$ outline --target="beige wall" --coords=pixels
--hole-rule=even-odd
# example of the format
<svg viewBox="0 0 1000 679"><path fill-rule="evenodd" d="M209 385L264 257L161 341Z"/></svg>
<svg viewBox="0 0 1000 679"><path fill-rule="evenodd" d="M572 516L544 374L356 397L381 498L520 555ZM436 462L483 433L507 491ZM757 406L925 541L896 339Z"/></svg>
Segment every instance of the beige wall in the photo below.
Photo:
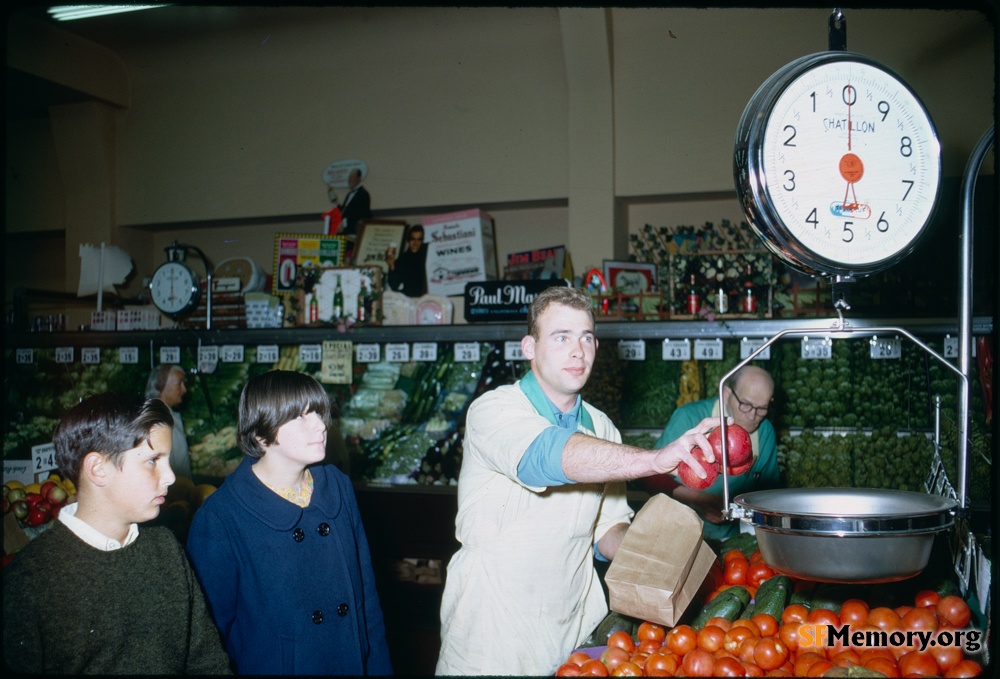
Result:
<svg viewBox="0 0 1000 679"><path fill-rule="evenodd" d="M114 111L114 156L82 167L104 168L114 197L106 213L87 218L101 226L90 234L129 244L139 281L163 260L162 248L175 238L201 246L214 261L247 254L270 272L274 232L318 232L321 213L329 208L320 173L330 162L351 157L366 161L375 214L413 220L451 206L483 206L496 217L499 254L565 242L578 270L627 255L626 235L648 223L661 226L741 218L732 187L732 145L738 118L758 85L777 68L799 56L826 49L828 9L664 9L452 8L399 9L165 7L118 22L183 20L190 26L181 36L123 30L101 40L127 71L130 105ZM961 175L971 149L993 120L995 29L976 11L848 10L848 48L875 57L900 74L919 92L940 130L946 175ZM74 230L72 174L66 165L77 149L57 148L52 126L8 122L7 232ZM79 237L69 236L65 256L69 272ZM79 111L62 111L63 130L70 121ZM65 289L75 289L75 275L66 275ZM104 152L96 139L91 152Z"/></svg>

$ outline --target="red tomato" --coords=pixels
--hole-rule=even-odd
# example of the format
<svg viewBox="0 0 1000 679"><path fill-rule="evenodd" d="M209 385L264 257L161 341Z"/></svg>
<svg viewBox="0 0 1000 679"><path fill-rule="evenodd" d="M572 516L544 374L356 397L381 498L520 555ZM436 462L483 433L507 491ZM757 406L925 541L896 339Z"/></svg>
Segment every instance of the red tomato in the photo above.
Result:
<svg viewBox="0 0 1000 679"><path fill-rule="evenodd" d="M627 661L620 664L611 672L611 676L644 676L644 672L640 666L630 661Z"/></svg>
<svg viewBox="0 0 1000 679"><path fill-rule="evenodd" d="M679 660L677 656L669 651L650 654L644 664L644 669L648 675L656 671L664 671L668 672L668 676L673 676L676 672L679 666Z"/></svg>
<svg viewBox="0 0 1000 679"><path fill-rule="evenodd" d="M746 676L746 671L741 663L737 659L730 657L723 657L721 658L716 658L714 669L714 676L721 677L742 677Z"/></svg>
<svg viewBox="0 0 1000 679"><path fill-rule="evenodd" d="M808 677L820 677L835 666L830 660L820 660L809 666L806 675Z"/></svg>
<svg viewBox="0 0 1000 679"><path fill-rule="evenodd" d="M691 677L707 677L712 676L715 663L714 657L706 651L696 648L684 656L681 667L684 676Z"/></svg>
<svg viewBox="0 0 1000 679"><path fill-rule="evenodd" d="M794 676L801 677L807 676L808 670L813 664L821 661L825 661L825 656L815 652L810 651L801 654L795 661L793 671Z"/></svg>
<svg viewBox="0 0 1000 679"><path fill-rule="evenodd" d="M842 603L840 613L840 619L841 623L853 626L867 624L870 611L868 604L860 599L848 599Z"/></svg>
<svg viewBox="0 0 1000 679"><path fill-rule="evenodd" d="M949 645L938 645L929 646L929 650L934 657L941 671L946 672L963 660L964 654L961 646Z"/></svg>
<svg viewBox="0 0 1000 679"><path fill-rule="evenodd" d="M939 625L935 609L927 607L914 607L901 618L901 628L906 631L920 631L927 630L932 631L937 631Z"/></svg>
<svg viewBox="0 0 1000 679"><path fill-rule="evenodd" d="M773 636L777 633L779 625L777 620L772 615L764 613L752 615L751 620L758 626L759 634L762 638Z"/></svg>
<svg viewBox="0 0 1000 679"><path fill-rule="evenodd" d="M732 622L731 628L745 627L751 630L754 636L759 637L763 636L756 622L752 619L739 618Z"/></svg>
<svg viewBox="0 0 1000 679"><path fill-rule="evenodd" d="M898 659L898 667L901 675L906 676L911 674L915 674L923 676L939 676L940 670L931 652L915 650L905 654Z"/></svg>
<svg viewBox="0 0 1000 679"><path fill-rule="evenodd" d="M613 671L621 663L630 661L630 653L619 647L609 645L607 649L600 655L600 660L609 671Z"/></svg>
<svg viewBox="0 0 1000 679"><path fill-rule="evenodd" d="M671 628L666 634L664 644L668 650L682 657L697 647L697 634L693 628L688 625L681 624Z"/></svg>
<svg viewBox="0 0 1000 679"><path fill-rule="evenodd" d="M803 623L796 622L788 624L784 624L779 627L778 637L781 641L789 650L790 654L796 654L798 650L799 638L799 626Z"/></svg>
<svg viewBox="0 0 1000 679"><path fill-rule="evenodd" d="M575 664L579 666L591 658L586 652L582 651L575 651L568 657L567 661Z"/></svg>
<svg viewBox="0 0 1000 679"><path fill-rule="evenodd" d="M916 607L935 607L942 597L936 591L930 590L919 590L915 596L914 605Z"/></svg>
<svg viewBox="0 0 1000 679"><path fill-rule="evenodd" d="M774 669L769 671L764 674L765 677L793 677L791 670L786 669L783 665L783 667Z"/></svg>
<svg viewBox="0 0 1000 679"><path fill-rule="evenodd" d="M967 626L971 619L971 610L965 600L958 596L954 595L948 595L941 598L936 607L936 611L939 619L944 620L956 628L963 628Z"/></svg>
<svg viewBox="0 0 1000 679"><path fill-rule="evenodd" d="M724 631L728 631L731 626L731 622L727 618L721 617L713 617L706 622L706 626L711 625L718 627Z"/></svg>
<svg viewBox="0 0 1000 679"><path fill-rule="evenodd" d="M734 655L738 654L740 646L744 640L755 636L753 631L747 627L741 626L736 627L731 627L725 634L723 646L725 650Z"/></svg>
<svg viewBox="0 0 1000 679"><path fill-rule="evenodd" d="M581 668L578 664L570 662L566 662L558 668L555 673L555 676L559 677L568 676L579 676L581 673Z"/></svg>
<svg viewBox="0 0 1000 679"><path fill-rule="evenodd" d="M781 623L783 624L807 622L809 611L803 604L790 604L783 609Z"/></svg>
<svg viewBox="0 0 1000 679"><path fill-rule="evenodd" d="M757 643L762 640L754 636L750 636L741 641L737 654L736 654L739 660L744 663L755 663L754 655Z"/></svg>
<svg viewBox="0 0 1000 679"><path fill-rule="evenodd" d="M775 575L773 569L763 561L759 561L750 565L747 576L747 583L755 587L759 587L762 582Z"/></svg>
<svg viewBox="0 0 1000 679"><path fill-rule="evenodd" d="M831 662L838 666L848 668L859 665L861 664L860 657L856 651L848 648L837 653L833 656L829 658Z"/></svg>
<svg viewBox="0 0 1000 679"><path fill-rule="evenodd" d="M980 676L983 670L982 666L977 662L971 659L965 659L949 670L944 675L946 679L957 679Z"/></svg>
<svg viewBox="0 0 1000 679"><path fill-rule="evenodd" d="M624 650L627 654L631 654L635 649L635 641L627 631L621 630L617 630L608 637L608 644L609 649L615 647Z"/></svg>
<svg viewBox="0 0 1000 679"><path fill-rule="evenodd" d="M762 670L767 671L775 669L782 666L787 660L789 656L789 650L779 639L771 638L763 638L756 645L754 652L754 661Z"/></svg>
<svg viewBox="0 0 1000 679"><path fill-rule="evenodd" d="M807 622L814 624L827 624L836 627L840 627L840 618L838 614L832 610L824 608L817 608L810 611L807 618Z"/></svg>
<svg viewBox="0 0 1000 679"><path fill-rule="evenodd" d="M749 563L745 558L742 560L735 559L728 562L725 567L724 580L726 584L733 585L746 585L749 568Z"/></svg>
<svg viewBox="0 0 1000 679"><path fill-rule="evenodd" d="M602 661L598 659L589 659L580 666L580 676L609 676L609 671Z"/></svg>
<svg viewBox="0 0 1000 679"><path fill-rule="evenodd" d="M697 647L710 653L714 653L723 647L726 631L714 625L707 625L698 631L696 639Z"/></svg>
<svg viewBox="0 0 1000 679"><path fill-rule="evenodd" d="M662 647L662 640L646 639L647 640L642 640L638 643L634 652L633 651L633 656L640 654L646 656L659 651Z"/></svg>
<svg viewBox="0 0 1000 679"><path fill-rule="evenodd" d="M901 628L900 617L893 609L885 607L877 607L870 610L867 622L880 628L887 631L893 631Z"/></svg>
<svg viewBox="0 0 1000 679"><path fill-rule="evenodd" d="M764 671L758 666L754 663L741 661L741 665L742 665L746 673L746 677L764 677Z"/></svg>
<svg viewBox="0 0 1000 679"><path fill-rule="evenodd" d="M654 640L662 643L666 633L666 628L654 622L644 621L639 626L636 635L639 641Z"/></svg>
<svg viewBox="0 0 1000 679"><path fill-rule="evenodd" d="M746 556L741 550L737 549L732 549L725 552L723 556L723 563L726 564L733 560L749 560Z"/></svg>

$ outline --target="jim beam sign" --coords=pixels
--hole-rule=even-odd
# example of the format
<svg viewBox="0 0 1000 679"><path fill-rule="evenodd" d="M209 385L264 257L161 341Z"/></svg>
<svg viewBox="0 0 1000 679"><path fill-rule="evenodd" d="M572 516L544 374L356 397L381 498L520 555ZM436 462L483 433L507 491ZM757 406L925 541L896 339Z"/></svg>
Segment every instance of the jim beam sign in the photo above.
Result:
<svg viewBox="0 0 1000 679"><path fill-rule="evenodd" d="M544 280L498 281L485 281L466 284L464 295L464 310L465 320L470 323L479 322L522 321L526 319L529 306L538 294L547 288L555 286L568 286L567 281L558 279Z"/></svg>

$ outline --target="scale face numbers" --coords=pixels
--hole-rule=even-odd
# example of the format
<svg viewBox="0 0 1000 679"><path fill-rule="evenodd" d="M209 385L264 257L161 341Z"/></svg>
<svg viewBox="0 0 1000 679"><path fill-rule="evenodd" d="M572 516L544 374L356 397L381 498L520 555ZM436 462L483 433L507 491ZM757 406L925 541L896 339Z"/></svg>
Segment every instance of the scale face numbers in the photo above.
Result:
<svg viewBox="0 0 1000 679"><path fill-rule="evenodd" d="M852 53L834 51L805 56L780 69L761 86L746 108L738 130L734 165L737 187L752 227L775 254L795 268L818 276L865 276L888 267L910 252L932 217L940 189L941 168L940 145L934 125L920 100L898 76L868 57Z"/></svg>

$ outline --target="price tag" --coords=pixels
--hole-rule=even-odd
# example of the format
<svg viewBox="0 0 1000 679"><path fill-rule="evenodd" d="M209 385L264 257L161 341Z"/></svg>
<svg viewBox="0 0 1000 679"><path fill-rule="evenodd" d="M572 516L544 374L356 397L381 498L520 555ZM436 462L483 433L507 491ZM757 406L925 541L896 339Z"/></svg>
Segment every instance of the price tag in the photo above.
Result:
<svg viewBox="0 0 1000 679"><path fill-rule="evenodd" d="M723 356L723 345L720 337L715 339L696 339L694 347L694 358L698 360L722 360Z"/></svg>
<svg viewBox="0 0 1000 679"><path fill-rule="evenodd" d="M376 363L380 361L381 356L380 345L377 343L364 343L355 345L356 355L356 359L358 363Z"/></svg>
<svg viewBox="0 0 1000 679"><path fill-rule="evenodd" d="M508 361L523 361L525 358L521 348L521 343L518 341L505 341L504 346L504 358Z"/></svg>
<svg viewBox="0 0 1000 679"><path fill-rule="evenodd" d="M437 360L437 343L431 342L419 342L413 343L412 350L413 361L423 361L432 362Z"/></svg>
<svg viewBox="0 0 1000 679"><path fill-rule="evenodd" d="M34 362L33 349L29 348L18 348L16 351L16 364L31 364Z"/></svg>
<svg viewBox="0 0 1000 679"><path fill-rule="evenodd" d="M943 350L943 356L946 358L959 358L959 338L946 335L944 339ZM971 355L974 359L977 354L977 343L973 340L971 343Z"/></svg>
<svg viewBox="0 0 1000 679"><path fill-rule="evenodd" d="M176 346L164 346L160 348L160 363L176 364L180 364L180 348Z"/></svg>
<svg viewBox="0 0 1000 679"><path fill-rule="evenodd" d="M139 361L139 352L138 347L119 347L119 363L122 364L136 365Z"/></svg>
<svg viewBox="0 0 1000 679"><path fill-rule="evenodd" d="M219 347L216 345L202 346L198 348L198 368L200 372L210 374L216 370L219 360Z"/></svg>
<svg viewBox="0 0 1000 679"><path fill-rule="evenodd" d="M258 345L256 352L256 363L276 363L279 361L280 353L278 345Z"/></svg>
<svg viewBox="0 0 1000 679"><path fill-rule="evenodd" d="M220 355L222 363L242 363L244 360L244 345L223 345L220 351Z"/></svg>
<svg viewBox="0 0 1000 679"><path fill-rule="evenodd" d="M96 347L85 347L81 349L81 363L87 365L99 365L101 361L101 355L100 348Z"/></svg>
<svg viewBox="0 0 1000 679"><path fill-rule="evenodd" d="M662 345L662 356L663 360L672 361L687 361L691 359L691 344L689 339L679 340L664 339Z"/></svg>
<svg viewBox="0 0 1000 679"><path fill-rule="evenodd" d="M387 362L396 362L401 363L410 361L410 346L406 343L387 343L385 349L386 358Z"/></svg>
<svg viewBox="0 0 1000 679"><path fill-rule="evenodd" d="M57 347L54 352L55 356L55 362L65 364L74 362L74 347Z"/></svg>
<svg viewBox="0 0 1000 679"><path fill-rule="evenodd" d="M335 341L327 340L322 343L322 359L320 373L320 382L332 384L352 384L353 378L353 350L351 341Z"/></svg>
<svg viewBox="0 0 1000 679"><path fill-rule="evenodd" d="M618 355L620 360L645 361L645 340L620 340L618 344Z"/></svg>
<svg viewBox="0 0 1000 679"><path fill-rule="evenodd" d="M54 443L49 443L32 446L32 468L35 474L57 468L55 458L55 452Z"/></svg>
<svg viewBox="0 0 1000 679"><path fill-rule="evenodd" d="M480 346L478 342L456 342L454 345L454 357L456 362L478 362L480 359Z"/></svg>
<svg viewBox="0 0 1000 679"><path fill-rule="evenodd" d="M312 344L308 345L299 345L299 361L305 363L320 363L322 359L322 346L319 344Z"/></svg>
<svg viewBox="0 0 1000 679"><path fill-rule="evenodd" d="M740 355L741 359L745 359L764 344L767 339L761 338L757 339L743 338L740 344ZM766 360L770 359L770 346L769 346L753 359L755 360Z"/></svg>
<svg viewBox="0 0 1000 679"><path fill-rule="evenodd" d="M870 357L873 359L901 359L901 339L897 337L895 338L881 338L873 337L870 343Z"/></svg>
<svg viewBox="0 0 1000 679"><path fill-rule="evenodd" d="M810 338L802 338L801 347L801 359L832 359L832 340L828 339Z"/></svg>

